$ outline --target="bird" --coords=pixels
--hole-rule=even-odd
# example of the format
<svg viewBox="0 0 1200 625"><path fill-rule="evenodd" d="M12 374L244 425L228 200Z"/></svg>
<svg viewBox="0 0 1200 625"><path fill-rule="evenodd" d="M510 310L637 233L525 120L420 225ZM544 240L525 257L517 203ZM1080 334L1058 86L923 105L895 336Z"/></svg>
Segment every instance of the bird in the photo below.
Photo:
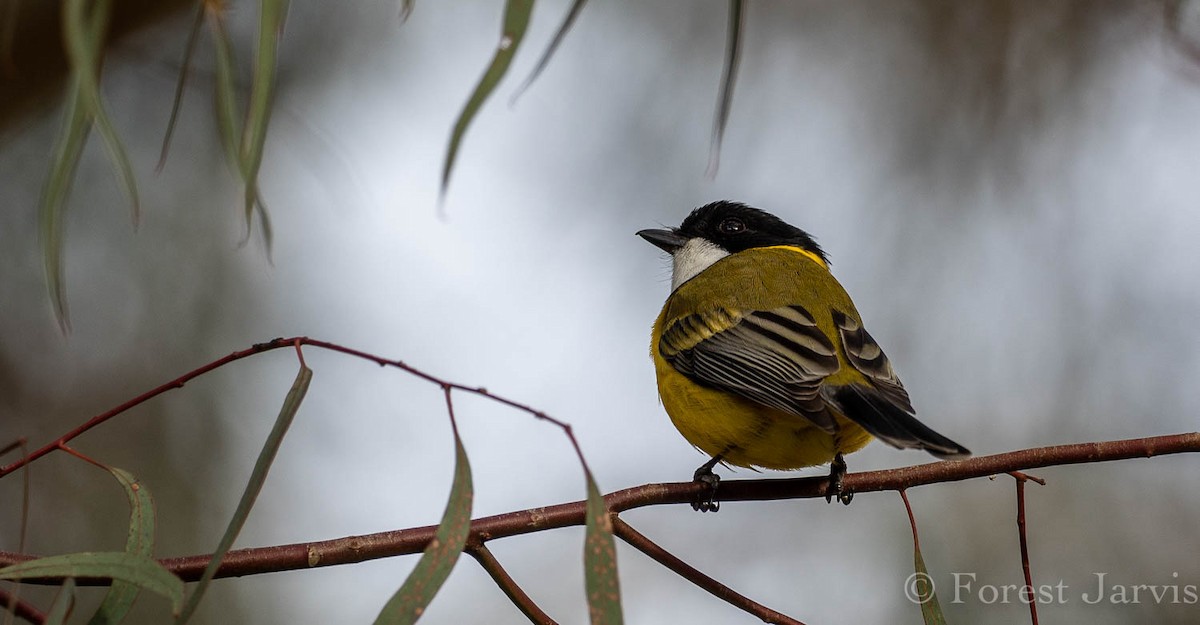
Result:
<svg viewBox="0 0 1200 625"><path fill-rule="evenodd" d="M719 478L712 470L718 463L755 469L789 470L831 464L826 499L848 504L853 493L842 487L847 467L843 455L864 448L874 437L898 449L922 449L942 460L969 457L969 450L917 420L909 395L880 346L867 331L849 295L829 270L829 258L810 234L765 211L735 201L717 201L695 208L677 228L645 229L635 234L672 256L671 291L653 326L650 347L660 398L668 416L685 439L711 458L694 472L694 480L708 485L692 506L705 513L720 508L714 500Z"/></svg>

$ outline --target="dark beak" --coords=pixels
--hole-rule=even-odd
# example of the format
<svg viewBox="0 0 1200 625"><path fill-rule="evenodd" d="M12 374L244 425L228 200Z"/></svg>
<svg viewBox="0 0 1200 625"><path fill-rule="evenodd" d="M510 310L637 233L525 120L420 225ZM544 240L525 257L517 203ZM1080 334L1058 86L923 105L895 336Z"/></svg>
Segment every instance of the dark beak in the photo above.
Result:
<svg viewBox="0 0 1200 625"><path fill-rule="evenodd" d="M637 232L636 234L652 244L669 253L673 254L679 249L685 245L688 240L687 237L682 236L671 230L663 229L648 229Z"/></svg>

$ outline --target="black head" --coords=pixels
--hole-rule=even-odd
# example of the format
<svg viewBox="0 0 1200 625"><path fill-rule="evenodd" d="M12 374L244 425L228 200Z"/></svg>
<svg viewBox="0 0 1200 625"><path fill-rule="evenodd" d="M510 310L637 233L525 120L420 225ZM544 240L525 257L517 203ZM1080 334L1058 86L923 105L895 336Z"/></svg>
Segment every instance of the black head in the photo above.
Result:
<svg viewBox="0 0 1200 625"><path fill-rule="evenodd" d="M826 255L810 234L785 222L771 214L738 202L718 201L696 208L673 232L685 238L704 237L732 254L751 248L787 245L799 247L815 254L828 264Z"/></svg>

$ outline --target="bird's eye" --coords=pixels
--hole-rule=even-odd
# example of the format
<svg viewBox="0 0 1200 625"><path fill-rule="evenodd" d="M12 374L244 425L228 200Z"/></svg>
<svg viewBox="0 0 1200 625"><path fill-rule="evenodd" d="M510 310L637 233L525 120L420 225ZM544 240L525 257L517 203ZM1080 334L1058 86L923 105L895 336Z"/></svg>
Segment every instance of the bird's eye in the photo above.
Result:
<svg viewBox="0 0 1200 625"><path fill-rule="evenodd" d="M746 226L744 222L737 218L727 218L718 224L718 230L723 234L736 234L746 230Z"/></svg>

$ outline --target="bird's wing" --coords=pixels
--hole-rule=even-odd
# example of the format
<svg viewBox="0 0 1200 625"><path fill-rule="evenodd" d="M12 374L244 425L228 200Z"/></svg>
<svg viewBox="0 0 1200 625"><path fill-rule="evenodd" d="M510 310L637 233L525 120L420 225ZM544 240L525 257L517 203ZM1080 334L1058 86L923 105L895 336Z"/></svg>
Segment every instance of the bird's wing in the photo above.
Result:
<svg viewBox="0 0 1200 625"><path fill-rule="evenodd" d="M891 403L898 409L911 414L915 414L908 394L902 385L889 360L878 344L858 321L837 310L833 310L833 320L838 329L848 360L854 368L868 378L872 385Z"/></svg>
<svg viewBox="0 0 1200 625"><path fill-rule="evenodd" d="M909 397L883 351L860 322L834 309L833 316L848 360L852 367L866 377L866 383L857 383L820 389L824 399L876 437L895 447L924 449L936 456L946 458L969 455L968 450L930 428L917 420Z"/></svg>
<svg viewBox="0 0 1200 625"><path fill-rule="evenodd" d="M694 314L676 320L664 331L659 346L660 354L677 370L699 384L731 392L764 405L806 418L827 432L836 432L836 424L821 394L821 381L840 368L835 345L818 327L812 315L801 306L786 306L770 310L745 312L727 309L717 309Z"/></svg>

